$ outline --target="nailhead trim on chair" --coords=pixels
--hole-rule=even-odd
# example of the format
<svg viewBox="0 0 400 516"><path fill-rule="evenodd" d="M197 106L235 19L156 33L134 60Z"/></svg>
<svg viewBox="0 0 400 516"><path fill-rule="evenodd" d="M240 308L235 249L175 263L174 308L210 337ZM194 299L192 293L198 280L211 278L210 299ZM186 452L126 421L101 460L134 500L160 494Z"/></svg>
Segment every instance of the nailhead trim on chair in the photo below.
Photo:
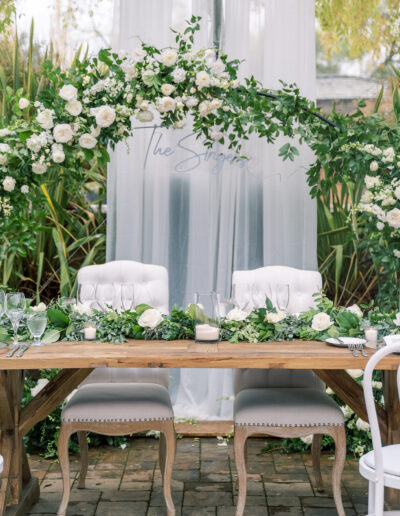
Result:
<svg viewBox="0 0 400 516"><path fill-rule="evenodd" d="M344 426L344 423L337 424L333 423L325 423L303 424L304 425L296 424L281 424L267 423L269 424L263 423L239 423L235 422L235 425L240 426L254 426L275 427L310 427L331 426Z"/></svg>
<svg viewBox="0 0 400 516"><path fill-rule="evenodd" d="M66 419L62 419L62 421L67 422L130 422L163 421L170 421L174 419L173 417L164 418L160 417L161 418L146 418L124 419L119 419L117 418L113 419L113 418L109 419L101 418L103 419L85 418L78 418Z"/></svg>

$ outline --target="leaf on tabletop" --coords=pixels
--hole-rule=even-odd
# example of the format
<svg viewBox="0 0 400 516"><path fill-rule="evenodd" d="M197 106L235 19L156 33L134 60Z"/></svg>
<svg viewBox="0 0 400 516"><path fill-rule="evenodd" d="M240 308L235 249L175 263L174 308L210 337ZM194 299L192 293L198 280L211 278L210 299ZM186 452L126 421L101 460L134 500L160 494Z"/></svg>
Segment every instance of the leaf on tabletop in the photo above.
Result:
<svg viewBox="0 0 400 516"><path fill-rule="evenodd" d="M47 311L47 315L50 322L55 326L61 329L65 328L69 325L70 321L68 317L64 313L59 310L53 308L49 308Z"/></svg>
<svg viewBox="0 0 400 516"><path fill-rule="evenodd" d="M41 340L43 344L48 344L56 342L60 339L60 331L58 330L53 329L45 332L45 333Z"/></svg>

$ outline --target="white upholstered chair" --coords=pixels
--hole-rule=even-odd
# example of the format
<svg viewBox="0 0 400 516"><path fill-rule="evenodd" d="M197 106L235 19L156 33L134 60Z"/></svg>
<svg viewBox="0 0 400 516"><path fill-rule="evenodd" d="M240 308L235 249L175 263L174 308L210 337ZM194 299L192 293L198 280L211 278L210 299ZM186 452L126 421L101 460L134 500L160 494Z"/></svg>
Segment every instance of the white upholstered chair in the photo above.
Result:
<svg viewBox="0 0 400 516"><path fill-rule="evenodd" d="M369 360L364 372L363 384L364 394L372 438L373 450L367 453L360 459L359 466L360 474L369 481L368 506L368 516L396 515L400 515L400 511L384 511L384 487L388 487L400 490L400 444L383 446L382 445L379 426L376 411L372 385L372 377L374 369L381 359L394 352L400 352L400 343L394 343L386 346L375 353ZM400 367L397 372L397 379L398 391L400 394ZM400 340L398 336L392 336L395 337Z"/></svg>
<svg viewBox="0 0 400 516"><path fill-rule="evenodd" d="M255 433L260 433L285 437L287 433L300 437L306 435L313 434L313 465L317 490L323 490L322 476L320 470L320 452L323 433L331 433L337 443L337 458L334 471L334 493L339 514L343 508L341 504L340 487L337 480L343 466L345 443L343 419L340 409L325 393L325 385L311 370L236 369L234 373L235 411L235 450L240 464L240 457L245 451L245 443L248 436ZM269 266L253 270L234 272L232 280L236 296L241 304L254 308L252 296L253 285L268 285L272 295L271 301L275 304L274 284L289 284L290 294L288 312L293 313L304 311L315 305L314 294L322 289L321 275L315 271L306 271L284 266ZM238 515L243 513L246 494L245 482L246 470L242 465L239 473L239 486ZM269 426L268 421L277 404L281 405L282 417L286 417L287 423L281 425L278 420ZM305 424L308 420L299 420L299 406L307 407L310 415L309 424ZM325 417L317 418L314 407L326 406ZM254 425L250 424L253 416Z"/></svg>

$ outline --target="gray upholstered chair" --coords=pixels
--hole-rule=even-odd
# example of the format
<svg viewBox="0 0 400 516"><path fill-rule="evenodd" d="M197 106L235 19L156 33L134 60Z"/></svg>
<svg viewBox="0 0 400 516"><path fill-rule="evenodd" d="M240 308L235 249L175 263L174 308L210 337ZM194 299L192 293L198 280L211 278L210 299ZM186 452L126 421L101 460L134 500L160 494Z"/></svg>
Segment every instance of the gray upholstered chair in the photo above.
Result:
<svg viewBox="0 0 400 516"><path fill-rule="evenodd" d="M315 305L313 294L319 291L322 286L322 280L320 274L315 271L307 271L281 266L271 266L247 271L237 271L233 273L232 283L235 288L235 294L243 305L247 303L250 307L255 308L252 293L253 285L265 286L265 292L269 291L273 295L271 300L275 305L274 285L285 283L289 285L290 293L288 311L292 313L301 312ZM252 393L260 392L267 393L269 389L285 392L290 389L303 395L307 390L311 390L322 399L332 401L324 394L325 384L311 370L272 370L236 369L234 373L234 390L237 400L241 400L240 407L240 413L243 409L243 400L247 400ZM323 490L322 477L320 471L320 454L322 435L325 431L325 421L321 420L311 431L310 425L302 426L300 436L313 434L313 465L317 489ZM240 448L247 438L241 439L240 435L244 432L247 436L255 432L250 432L252 425L248 426L240 424L235 425L235 436L236 446ZM292 426L297 427L295 419L298 412L297 408L289 403L289 398L285 403L286 395L278 399L283 403L282 410L288 410L293 415ZM270 435L278 435L282 427L276 427ZM265 428L259 428L256 433L268 434ZM338 406L334 404L337 415L341 417L341 412ZM336 475L340 464L340 454L335 471ZM239 496L240 502L244 506L242 484L242 496ZM241 425L249 429L246 433L240 429ZM256 408L263 411L267 409L263 405ZM265 401L266 406L271 401L266 396ZM248 393L245 397L241 396L242 391ZM344 434L344 429L334 433ZM344 446L339 435L340 447ZM320 432L314 431L319 428Z"/></svg>
<svg viewBox="0 0 400 516"><path fill-rule="evenodd" d="M166 387L153 383L95 383L82 386L67 403L62 412L62 420L58 443L58 452L63 482L63 494L57 515L62 516L66 515L70 493L70 474L68 448L70 436L75 432L84 437L88 431L105 435L124 435L151 430L160 431L160 440L159 461L163 484L163 490L168 516L176 515L171 493L171 478L176 446L176 438L174 428L173 411L170 398ZM86 471L81 470L80 483L84 482ZM81 447L81 451L87 454L87 447ZM85 461L87 465L87 456Z"/></svg>

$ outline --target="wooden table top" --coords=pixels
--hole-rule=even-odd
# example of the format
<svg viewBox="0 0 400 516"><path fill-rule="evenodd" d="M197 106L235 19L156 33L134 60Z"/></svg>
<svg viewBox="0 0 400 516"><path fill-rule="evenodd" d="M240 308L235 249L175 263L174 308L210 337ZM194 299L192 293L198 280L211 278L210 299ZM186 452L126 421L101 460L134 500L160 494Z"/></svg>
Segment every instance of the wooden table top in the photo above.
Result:
<svg viewBox="0 0 400 516"><path fill-rule="evenodd" d="M363 369L369 359L360 356L354 358L348 349L335 347L322 342L312 341L303 341L252 343L243 342L236 344L220 341L217 352L195 351L193 341L182 340L174 341L151 341L131 340L121 344L102 343L94 341L78 342L69 342L61 341L41 347L30 347L21 358L5 358L9 349L0 349L0 370L15 369L70 368L119 367L205 368L265 368L288 369ZM400 355L391 355L382 360L379 365L379 369L394 370L400 365ZM375 351L366 347L366 351L369 356Z"/></svg>

